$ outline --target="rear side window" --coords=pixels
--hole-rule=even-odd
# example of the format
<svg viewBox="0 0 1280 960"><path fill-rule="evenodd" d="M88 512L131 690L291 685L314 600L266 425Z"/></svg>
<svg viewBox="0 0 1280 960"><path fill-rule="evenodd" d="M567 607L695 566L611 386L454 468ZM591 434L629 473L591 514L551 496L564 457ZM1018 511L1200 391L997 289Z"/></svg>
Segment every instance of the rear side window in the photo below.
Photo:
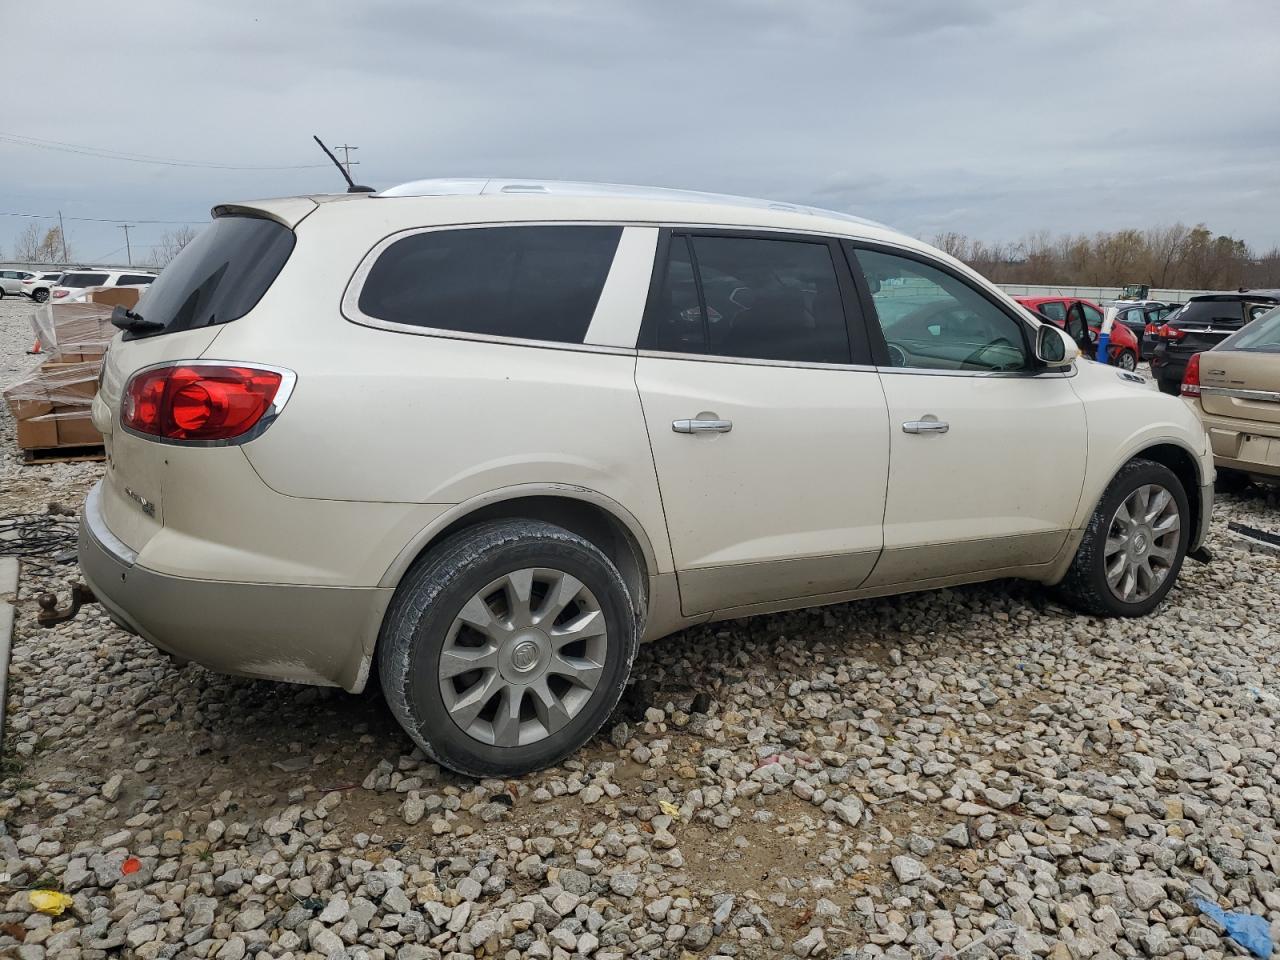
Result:
<svg viewBox="0 0 1280 960"><path fill-rule="evenodd" d="M1080 305L1087 321L1090 326L1099 326L1103 320L1103 315L1099 310L1087 303L1081 302Z"/></svg>
<svg viewBox="0 0 1280 960"><path fill-rule="evenodd" d="M1054 321L1062 322L1065 318L1066 313L1064 305L1061 301L1048 301L1040 304L1038 309L1042 313Z"/></svg>
<svg viewBox="0 0 1280 960"><path fill-rule="evenodd" d="M799 362L846 364L851 362L850 346L839 284L829 245L825 242L743 237L674 235L671 240L665 274L647 316L641 345L649 349L681 353L704 353L722 357Z"/></svg>
<svg viewBox="0 0 1280 960"><path fill-rule="evenodd" d="M358 295L360 313L384 321L438 330L565 343L583 343L621 237L621 227L585 225L532 225L429 231L408 236L391 244L377 257Z"/></svg>
<svg viewBox="0 0 1280 960"><path fill-rule="evenodd" d="M62 286L73 288L81 288L103 285L109 277L107 273L67 273L61 282Z"/></svg>
<svg viewBox="0 0 1280 960"><path fill-rule="evenodd" d="M118 285L150 285L156 278L149 275L130 275L126 274L120 276L117 282Z"/></svg>
<svg viewBox="0 0 1280 960"><path fill-rule="evenodd" d="M295 246L294 232L276 221L245 216L217 217L173 259L158 278L135 277L130 281L151 283L135 311L146 320L164 323L164 328L152 332L128 334L130 339L205 327L235 320L249 312L272 285ZM122 284L131 278L121 277Z"/></svg>

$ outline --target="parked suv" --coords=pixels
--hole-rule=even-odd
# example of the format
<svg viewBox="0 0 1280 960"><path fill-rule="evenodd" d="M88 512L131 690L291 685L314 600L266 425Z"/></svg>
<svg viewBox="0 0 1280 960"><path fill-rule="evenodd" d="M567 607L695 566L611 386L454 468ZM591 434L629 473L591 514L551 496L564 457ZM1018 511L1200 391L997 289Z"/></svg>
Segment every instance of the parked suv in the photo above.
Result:
<svg viewBox="0 0 1280 960"><path fill-rule="evenodd" d="M49 301L51 288L60 283L63 276L62 271L36 273L22 281L21 293L38 303Z"/></svg>
<svg viewBox="0 0 1280 960"><path fill-rule="evenodd" d="M51 291L52 298L58 302L74 302L83 301L86 297L88 288L120 286L149 285L157 279L155 274L139 271L120 271L90 268L65 273L60 283L54 286Z"/></svg>
<svg viewBox="0 0 1280 960"><path fill-rule="evenodd" d="M23 282L35 275L31 271L19 270L0 270L0 299L7 295L17 295L23 292Z"/></svg>
<svg viewBox="0 0 1280 960"><path fill-rule="evenodd" d="M1211 509L1213 468L1204 433L1191 410L1124 371L1076 361L1076 346L956 260L905 235L853 217L779 204L642 188L485 180L415 182L374 195L304 197L218 206L211 225L172 262L133 312L120 309L92 414L107 446L107 473L83 506L80 568L111 616L168 652L230 673L361 690L376 670L391 709L422 750L469 775L511 775L556 762L586 741L612 712L640 642L708 621L1012 576L1054 584L1081 609L1100 615L1143 616L1164 600L1188 551L1200 548Z"/></svg>
<svg viewBox="0 0 1280 960"><path fill-rule="evenodd" d="M1178 394L1188 361L1195 354L1210 349L1280 303L1280 290L1252 290L1235 293L1201 295L1190 298L1184 307L1168 317L1159 325L1149 325L1144 336L1144 350L1150 361L1152 373L1163 393Z"/></svg>

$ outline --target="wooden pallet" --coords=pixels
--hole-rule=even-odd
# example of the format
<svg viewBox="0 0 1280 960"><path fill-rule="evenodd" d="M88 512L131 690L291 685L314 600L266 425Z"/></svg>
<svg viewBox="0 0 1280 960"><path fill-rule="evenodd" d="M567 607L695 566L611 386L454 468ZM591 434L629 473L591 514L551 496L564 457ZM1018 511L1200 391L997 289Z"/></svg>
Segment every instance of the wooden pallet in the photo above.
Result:
<svg viewBox="0 0 1280 960"><path fill-rule="evenodd" d="M95 445L82 445L22 450L24 464L43 464L61 462L100 461L105 460L105 451L102 444Z"/></svg>

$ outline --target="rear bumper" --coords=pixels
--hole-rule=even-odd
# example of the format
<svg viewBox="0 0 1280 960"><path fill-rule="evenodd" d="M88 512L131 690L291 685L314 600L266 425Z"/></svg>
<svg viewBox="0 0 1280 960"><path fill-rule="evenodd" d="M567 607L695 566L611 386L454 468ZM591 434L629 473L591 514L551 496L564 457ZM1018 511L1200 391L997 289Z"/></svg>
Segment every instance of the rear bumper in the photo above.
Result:
<svg viewBox="0 0 1280 960"><path fill-rule="evenodd" d="M1216 466L1264 476L1280 476L1280 425L1206 414L1202 408L1197 410L1208 435Z"/></svg>
<svg viewBox="0 0 1280 960"><path fill-rule="evenodd" d="M1207 538L1212 517L1215 493L1213 479L1206 484L1201 484L1198 493L1200 500L1200 507L1197 526L1187 547L1190 552L1203 546Z"/></svg>
<svg viewBox="0 0 1280 960"><path fill-rule="evenodd" d="M364 687L382 617L394 591L390 588L341 588L286 584L264 584L185 578L158 573L136 563L136 555L109 530L101 512L101 483L92 489L82 511L79 535L79 564L85 580L114 620L170 654L223 673L291 682L338 686L355 693Z"/></svg>

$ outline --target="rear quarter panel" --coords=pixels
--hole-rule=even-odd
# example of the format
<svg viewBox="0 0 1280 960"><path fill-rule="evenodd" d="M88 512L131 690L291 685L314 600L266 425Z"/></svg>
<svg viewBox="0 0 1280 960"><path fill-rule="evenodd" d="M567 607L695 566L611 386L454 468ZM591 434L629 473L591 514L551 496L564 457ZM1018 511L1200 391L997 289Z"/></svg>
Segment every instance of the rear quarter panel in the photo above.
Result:
<svg viewBox="0 0 1280 960"><path fill-rule="evenodd" d="M634 379L635 352L563 349L457 339L372 328L349 321L341 313L341 298L358 262L380 239L406 226L403 217L379 218L393 206L371 202L360 214L327 219L323 208L298 226L299 241L285 270L250 315L223 327L203 358L253 361L283 366L297 373L297 384L281 416L265 433L242 449L266 485L288 497L392 503L452 505L486 497L499 490L534 485L581 487L621 506L645 530L661 568L669 569L670 556L649 443Z"/></svg>

